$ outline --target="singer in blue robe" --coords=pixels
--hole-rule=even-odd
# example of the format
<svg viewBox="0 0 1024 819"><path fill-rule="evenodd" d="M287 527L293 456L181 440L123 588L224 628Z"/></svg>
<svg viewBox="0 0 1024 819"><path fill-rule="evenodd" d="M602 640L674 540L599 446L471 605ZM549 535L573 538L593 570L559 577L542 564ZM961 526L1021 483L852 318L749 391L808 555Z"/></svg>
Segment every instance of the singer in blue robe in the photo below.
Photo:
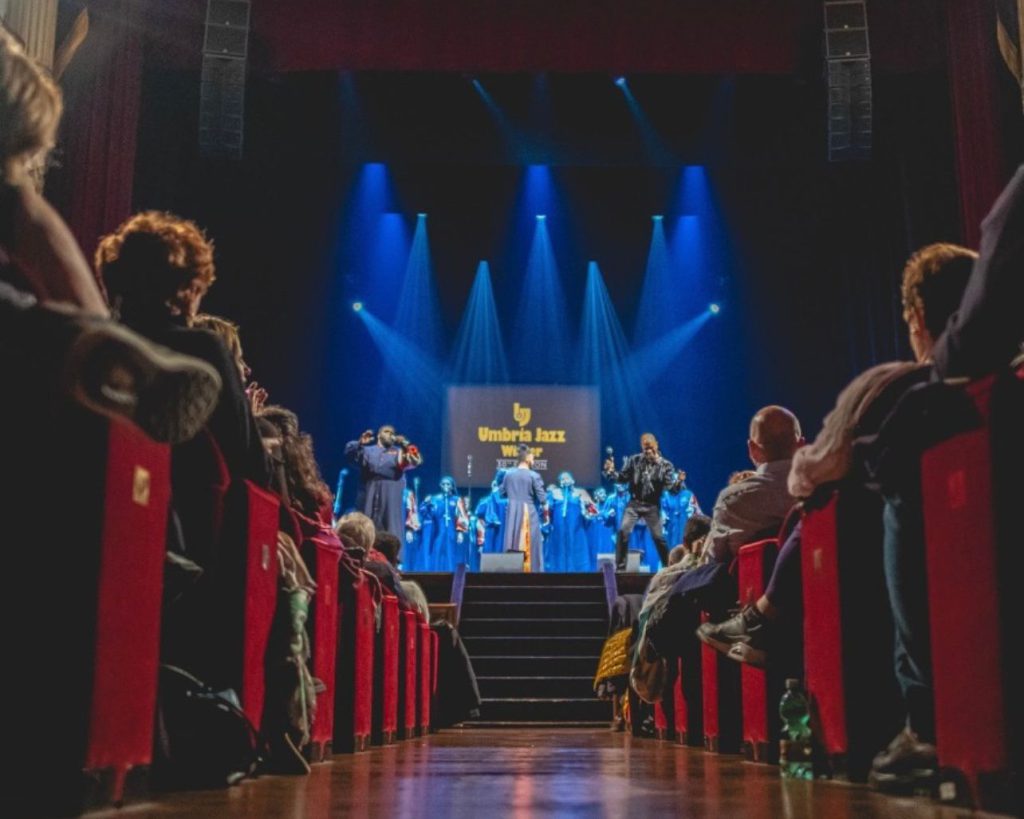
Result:
<svg viewBox="0 0 1024 819"><path fill-rule="evenodd" d="M675 494L666 490L662 495L661 502L661 507L665 523L666 538L670 548L682 543L686 523L690 516L700 512L694 493L685 487Z"/></svg>
<svg viewBox="0 0 1024 819"><path fill-rule="evenodd" d="M614 529L610 529L602 514L604 508L607 501L607 493L604 487L597 487L592 494L596 514L587 520L585 526L588 545L588 564L597 568L597 554L606 554L613 550L614 542Z"/></svg>
<svg viewBox="0 0 1024 819"><path fill-rule="evenodd" d="M469 539L469 519L463 499L456 494L454 480L446 476L440 481L441 492L425 499L419 509L421 520L425 523L430 521L430 554L426 571L453 571L457 565L467 561L467 543Z"/></svg>
<svg viewBox="0 0 1024 819"><path fill-rule="evenodd" d="M504 534L504 551L523 551L525 556L524 572L544 572L544 550L540 527L539 509L545 506L547 497L541 478L532 468L533 454L526 445L521 445L518 465L506 472L501 485L501 492L508 499L508 504Z"/></svg>
<svg viewBox="0 0 1024 819"><path fill-rule="evenodd" d="M403 494L404 520L404 539L401 554L401 567L403 572L422 571L423 560L422 545L422 524L419 517L418 506L414 490L406 489Z"/></svg>
<svg viewBox="0 0 1024 819"><path fill-rule="evenodd" d="M398 435L390 425L383 425L377 433L377 443L373 443L373 432L368 430L357 440L346 443L345 454L355 465L359 466L361 482L356 507L370 517L378 531L386 531L403 539L405 512L403 502L403 493L406 487L405 472L421 464L422 459L417 448Z"/></svg>
<svg viewBox="0 0 1024 819"><path fill-rule="evenodd" d="M476 525L475 531L477 548L479 553L495 553L503 550L503 532L508 506L508 500L501 495L500 488L506 471L500 470L491 485L492 492L480 500L475 509Z"/></svg>
<svg viewBox="0 0 1024 819"><path fill-rule="evenodd" d="M573 476L568 471L559 475L559 485L550 489L548 493L548 501L550 513L550 532L545 543L546 570L556 572L582 572L596 570L596 564L590 566L587 521L597 513L594 503L586 491L576 487Z"/></svg>

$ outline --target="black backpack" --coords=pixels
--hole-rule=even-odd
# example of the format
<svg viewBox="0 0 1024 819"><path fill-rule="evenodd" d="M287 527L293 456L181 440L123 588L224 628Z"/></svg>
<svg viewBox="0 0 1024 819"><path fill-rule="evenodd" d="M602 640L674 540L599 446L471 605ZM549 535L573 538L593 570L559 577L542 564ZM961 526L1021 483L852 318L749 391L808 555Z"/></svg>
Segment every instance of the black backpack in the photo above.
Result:
<svg viewBox="0 0 1024 819"><path fill-rule="evenodd" d="M235 784L253 773L261 754L262 746L259 734L239 707L234 691L217 692L189 673L175 666L160 665L156 739L151 782L156 789L167 790L226 787Z"/></svg>

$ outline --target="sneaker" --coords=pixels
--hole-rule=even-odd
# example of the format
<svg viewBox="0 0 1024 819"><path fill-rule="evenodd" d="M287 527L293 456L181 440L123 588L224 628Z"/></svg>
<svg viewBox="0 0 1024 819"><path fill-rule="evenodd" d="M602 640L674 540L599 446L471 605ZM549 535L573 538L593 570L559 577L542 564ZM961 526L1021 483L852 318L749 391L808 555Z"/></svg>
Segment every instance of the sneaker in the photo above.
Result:
<svg viewBox="0 0 1024 819"><path fill-rule="evenodd" d="M710 645L723 654L729 655L733 646L743 644L763 652L768 621L754 606L748 606L731 618L716 624L704 623L695 631L700 640Z"/></svg>
<svg viewBox="0 0 1024 819"><path fill-rule="evenodd" d="M214 368L199 359L177 353L150 342L132 331L113 322L96 320L82 322L82 330L73 340L68 350L62 382L72 398L90 410L109 417L128 419L155 440L174 444L188 440L201 430L215 407L220 394L221 380Z"/></svg>
<svg viewBox="0 0 1024 819"><path fill-rule="evenodd" d="M906 727L892 741L886 749L875 756L869 778L869 784L878 789L889 792L911 792L921 789L929 790L935 778L938 764L936 748L933 744L921 741L913 731Z"/></svg>

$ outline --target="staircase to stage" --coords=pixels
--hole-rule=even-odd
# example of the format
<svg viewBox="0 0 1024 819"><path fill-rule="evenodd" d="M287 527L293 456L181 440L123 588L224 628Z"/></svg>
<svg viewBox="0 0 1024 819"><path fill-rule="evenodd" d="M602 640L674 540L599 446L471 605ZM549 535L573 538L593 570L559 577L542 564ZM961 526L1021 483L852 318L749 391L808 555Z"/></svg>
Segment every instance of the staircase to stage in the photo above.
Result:
<svg viewBox="0 0 1024 819"><path fill-rule="evenodd" d="M607 628L607 599L601 573L568 574L472 573L466 575L459 629L471 657L483 701L478 724L566 723L579 724L606 724L611 718L610 703L595 699L592 684Z"/></svg>

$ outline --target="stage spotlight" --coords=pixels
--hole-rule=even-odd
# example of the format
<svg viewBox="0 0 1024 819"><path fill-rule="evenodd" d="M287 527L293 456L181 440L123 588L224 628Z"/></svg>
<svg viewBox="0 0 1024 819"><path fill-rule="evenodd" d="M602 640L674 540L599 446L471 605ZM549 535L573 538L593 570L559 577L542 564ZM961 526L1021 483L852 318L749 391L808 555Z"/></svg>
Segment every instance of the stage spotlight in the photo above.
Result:
<svg viewBox="0 0 1024 819"><path fill-rule="evenodd" d="M627 84L627 80L625 76L618 76L614 81L615 85L621 88L625 88Z"/></svg>
<svg viewBox="0 0 1024 819"><path fill-rule="evenodd" d="M362 311L364 306L362 301L354 301L351 306L353 311L358 312Z"/></svg>
<svg viewBox="0 0 1024 819"><path fill-rule="evenodd" d="M546 218L546 214L537 214L536 216L536 220L539 221L544 221Z"/></svg>
<svg viewBox="0 0 1024 819"><path fill-rule="evenodd" d="M720 313L721 307L719 303L714 302L709 305L708 310L712 315L716 315Z"/></svg>
<svg viewBox="0 0 1024 819"><path fill-rule="evenodd" d="M420 219L426 219L428 215L428 214L424 212L419 212L421 213L417 213L417 218Z"/></svg>
<svg viewBox="0 0 1024 819"><path fill-rule="evenodd" d="M651 217L655 221L662 221L664 218L664 216L660 214L656 214Z"/></svg>

